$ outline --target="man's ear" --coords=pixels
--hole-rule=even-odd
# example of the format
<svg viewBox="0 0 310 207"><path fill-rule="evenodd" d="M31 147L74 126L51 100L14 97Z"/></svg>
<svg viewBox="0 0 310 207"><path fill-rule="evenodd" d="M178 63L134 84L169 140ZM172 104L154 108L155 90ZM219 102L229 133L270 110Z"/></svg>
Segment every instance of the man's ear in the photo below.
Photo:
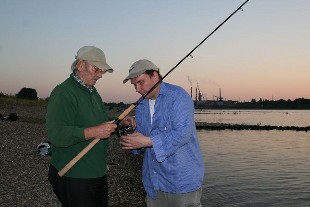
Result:
<svg viewBox="0 0 310 207"><path fill-rule="evenodd" d="M77 62L76 67L79 71L82 71L85 66L85 61L81 60L78 60L78 64Z"/></svg>
<svg viewBox="0 0 310 207"><path fill-rule="evenodd" d="M159 76L158 72L154 71L153 74L154 78L157 80L159 80Z"/></svg>

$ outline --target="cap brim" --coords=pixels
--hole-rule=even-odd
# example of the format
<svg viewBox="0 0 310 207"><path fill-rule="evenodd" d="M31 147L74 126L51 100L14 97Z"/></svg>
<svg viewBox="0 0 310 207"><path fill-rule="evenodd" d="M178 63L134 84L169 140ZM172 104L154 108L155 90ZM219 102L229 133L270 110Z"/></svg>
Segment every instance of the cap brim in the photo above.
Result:
<svg viewBox="0 0 310 207"><path fill-rule="evenodd" d="M128 76L127 78L123 80L123 84L125 84L130 78Z"/></svg>
<svg viewBox="0 0 310 207"><path fill-rule="evenodd" d="M111 67L110 69L107 69L107 72L112 73L114 71Z"/></svg>
<svg viewBox="0 0 310 207"><path fill-rule="evenodd" d="M142 70L144 71L140 71L136 73L133 73L126 77L123 81L124 84L130 79L134 78L144 73L146 70Z"/></svg>
<svg viewBox="0 0 310 207"><path fill-rule="evenodd" d="M97 62L89 61L97 67L103 70L105 70L111 73L114 71L109 65L103 62Z"/></svg>

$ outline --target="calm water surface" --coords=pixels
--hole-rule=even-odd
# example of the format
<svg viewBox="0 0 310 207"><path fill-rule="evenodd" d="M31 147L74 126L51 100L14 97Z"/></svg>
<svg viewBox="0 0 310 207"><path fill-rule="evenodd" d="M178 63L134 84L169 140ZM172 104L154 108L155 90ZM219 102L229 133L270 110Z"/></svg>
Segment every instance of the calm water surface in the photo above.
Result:
<svg viewBox="0 0 310 207"><path fill-rule="evenodd" d="M301 127L310 126L310 110L205 110L199 111L201 110L195 112L195 117L196 121L215 123L223 123L238 124L261 125L289 126L297 126Z"/></svg>
<svg viewBox="0 0 310 207"><path fill-rule="evenodd" d="M215 131L198 130L198 134L205 162L206 172L202 201L204 206L221 207L236 206L256 206L303 207L310 207L310 132L281 131L277 130L265 131L233 131L229 130ZM310 122L309 110L306 113L307 120L303 118L303 113L299 111L291 121L277 120L277 117L282 117L291 114L276 112L268 112L268 117L274 117L274 121L270 118L266 119L261 119L262 122L271 123L284 123L288 126L296 125L301 126L308 126ZM254 116L262 117L263 115L256 112L247 111L248 117L243 112L239 121L241 120L247 123L245 120L253 121ZM239 114L227 114L236 118ZM219 114L223 119L227 120L223 114ZM211 119L216 119L214 115Z"/></svg>

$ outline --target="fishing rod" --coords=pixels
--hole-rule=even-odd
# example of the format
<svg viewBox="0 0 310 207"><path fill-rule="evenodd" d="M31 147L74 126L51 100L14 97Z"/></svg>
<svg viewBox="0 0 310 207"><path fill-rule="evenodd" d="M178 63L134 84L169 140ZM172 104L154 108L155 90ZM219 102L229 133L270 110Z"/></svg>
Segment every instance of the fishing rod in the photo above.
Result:
<svg viewBox="0 0 310 207"><path fill-rule="evenodd" d="M237 12L242 9L242 7L250 0L247 0L242 4L232 13L220 24L207 36L196 46L183 58L171 69L156 83L153 86L149 91L142 96L141 96L137 102L132 104L120 115L112 122L118 125L128 114L146 98L163 80L165 78L175 69L187 58L190 56L192 57L192 53L200 46L213 34L225 23ZM100 140L99 138L96 138L87 146L77 155L61 170L58 173L59 176L63 176L66 172L74 166L76 162L78 162L91 148L97 144Z"/></svg>

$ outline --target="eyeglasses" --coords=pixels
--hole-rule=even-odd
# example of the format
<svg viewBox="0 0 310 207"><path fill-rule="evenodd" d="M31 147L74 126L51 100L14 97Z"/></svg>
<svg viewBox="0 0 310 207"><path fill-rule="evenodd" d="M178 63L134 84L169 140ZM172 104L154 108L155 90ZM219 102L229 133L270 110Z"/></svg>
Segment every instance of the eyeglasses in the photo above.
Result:
<svg viewBox="0 0 310 207"><path fill-rule="evenodd" d="M84 61L91 66L92 66L92 68L96 74L97 73L103 74L107 72L107 70L103 70L99 68L93 64L87 61Z"/></svg>
<svg viewBox="0 0 310 207"><path fill-rule="evenodd" d="M98 73L103 74L107 72L107 70L103 70L99 68L92 64L92 68L94 69L95 73Z"/></svg>

